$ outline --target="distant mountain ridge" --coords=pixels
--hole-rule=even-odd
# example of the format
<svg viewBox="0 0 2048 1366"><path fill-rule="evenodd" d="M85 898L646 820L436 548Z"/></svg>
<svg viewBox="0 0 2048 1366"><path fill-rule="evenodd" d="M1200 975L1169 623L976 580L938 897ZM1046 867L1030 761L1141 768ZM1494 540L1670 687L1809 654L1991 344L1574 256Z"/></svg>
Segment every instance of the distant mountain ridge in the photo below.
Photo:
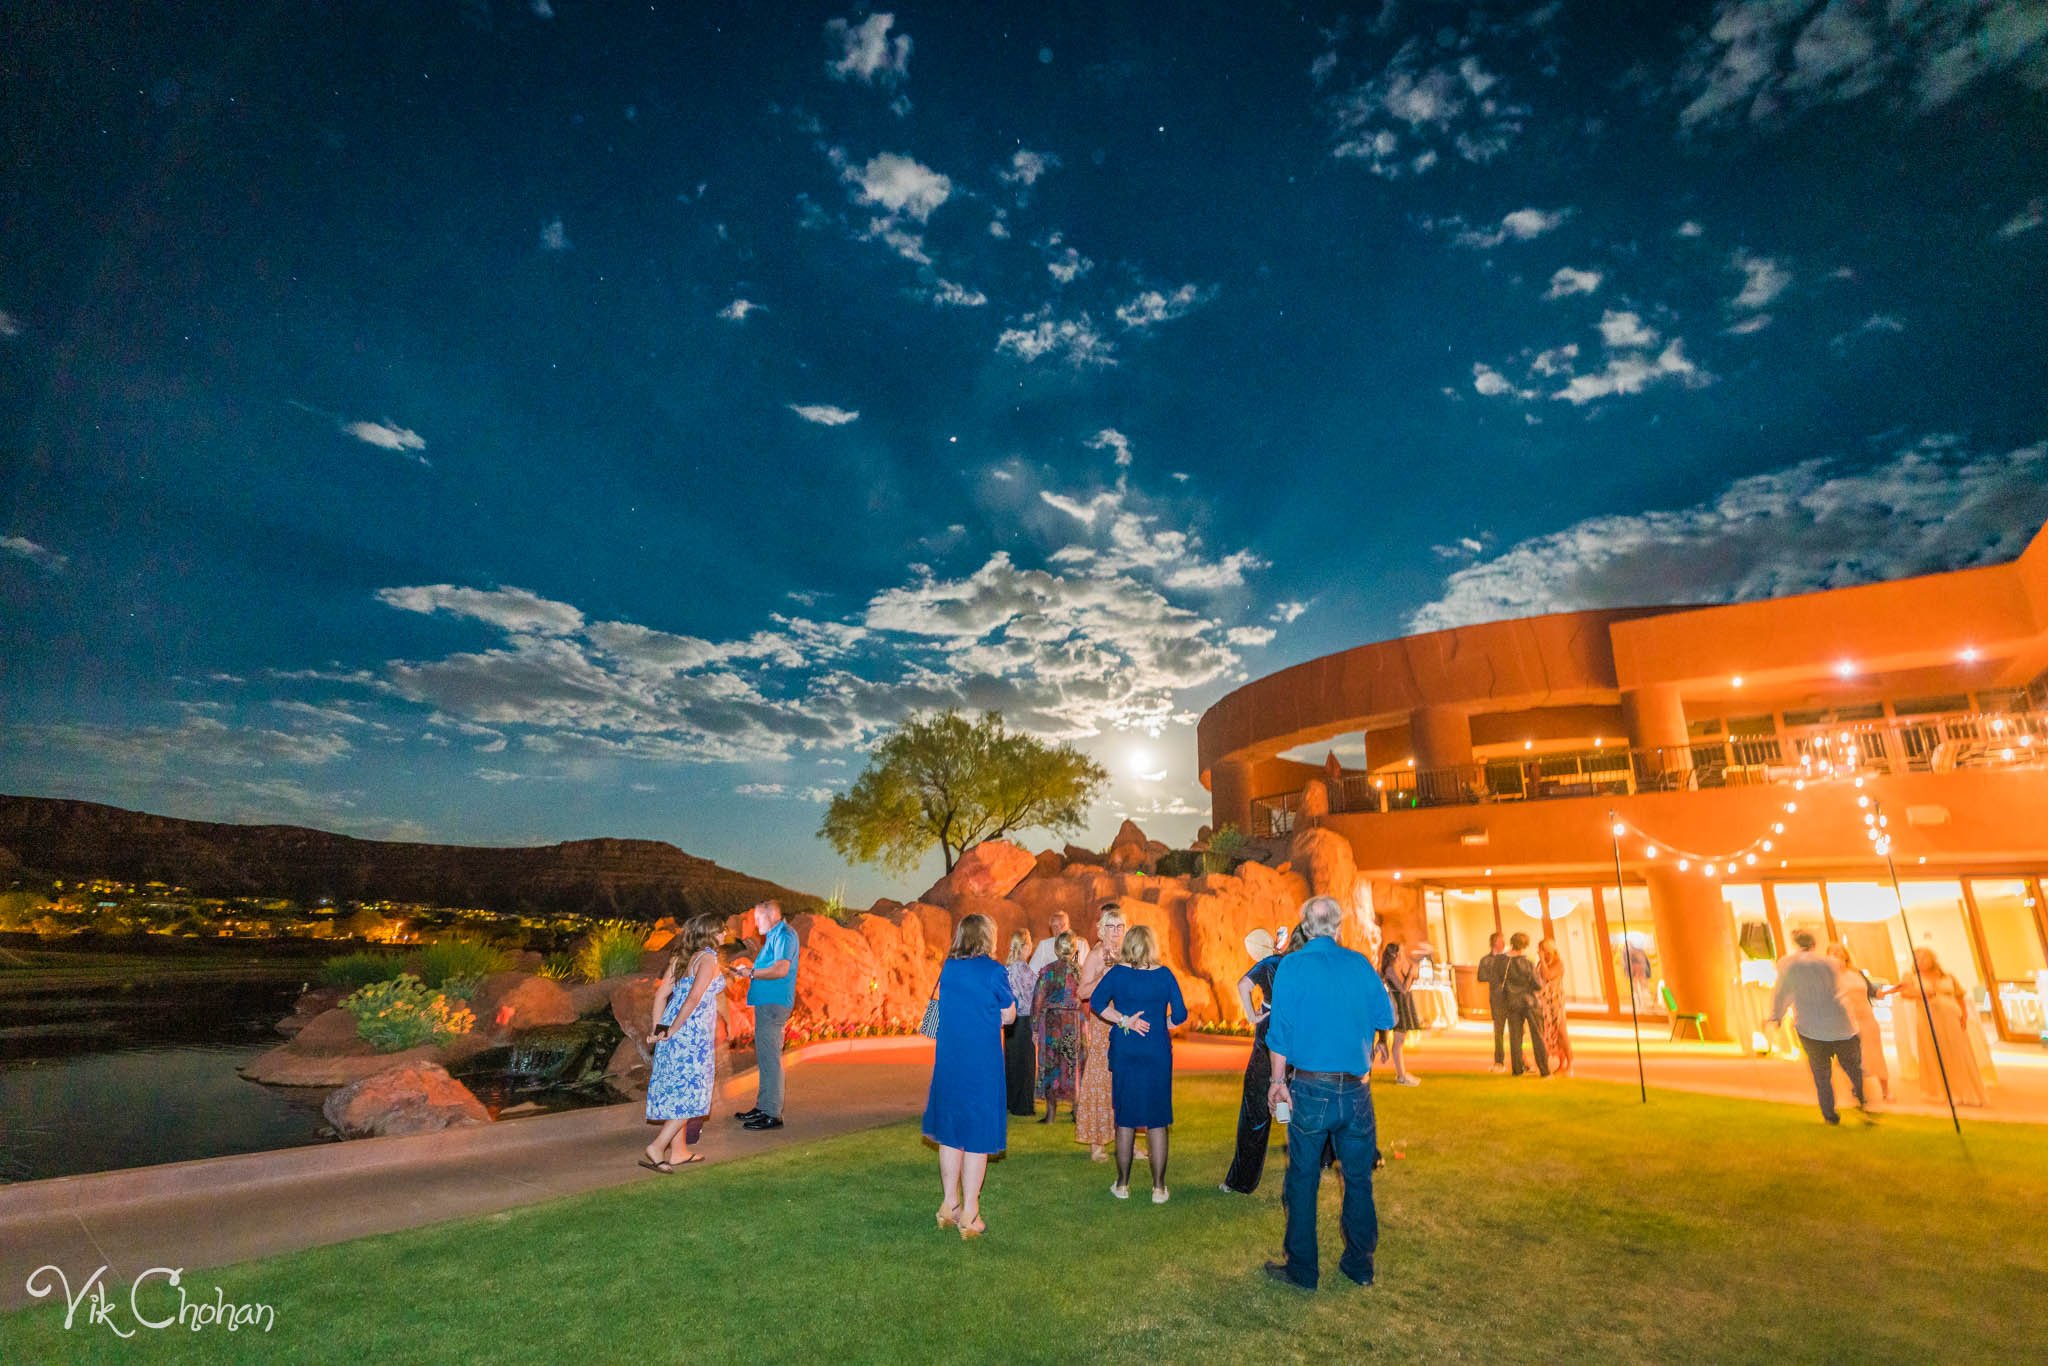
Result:
<svg viewBox="0 0 2048 1366"><path fill-rule="evenodd" d="M76 800L0 795L0 848L39 873L175 883L206 895L277 895L302 900L385 900L482 908L508 913L598 915L643 920L707 912L731 915L767 898L779 898L790 912L817 907L819 898L726 868L661 841L598 838L534 847L485 847L366 840L298 826L225 824L183 820Z"/></svg>

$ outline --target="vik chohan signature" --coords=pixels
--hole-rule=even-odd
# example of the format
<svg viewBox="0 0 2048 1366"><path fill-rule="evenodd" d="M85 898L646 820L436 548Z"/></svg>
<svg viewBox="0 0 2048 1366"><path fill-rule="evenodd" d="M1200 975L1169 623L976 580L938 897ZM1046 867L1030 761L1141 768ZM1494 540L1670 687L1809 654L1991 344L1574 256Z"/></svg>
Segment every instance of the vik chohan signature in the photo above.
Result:
<svg viewBox="0 0 2048 1366"><path fill-rule="evenodd" d="M73 1292L67 1273L55 1264L46 1264L29 1275L25 1287L29 1295L38 1300L60 1295L66 1306L65 1329L72 1329L84 1310L84 1327L103 1327L124 1339L133 1337L140 1329L157 1330L178 1327L194 1332L223 1328L232 1334L245 1328L271 1332L276 1318L273 1306L258 1302L240 1304L228 1302L221 1287L213 1285L211 1298L193 1298L182 1283L183 1268L155 1267L141 1272L129 1286L125 1307L109 1292L107 1265L94 1270ZM165 1289L176 1291L176 1308L173 1313ZM157 1281L163 1282L145 1298L144 1287ZM144 1308L155 1307L163 1317L152 1317Z"/></svg>

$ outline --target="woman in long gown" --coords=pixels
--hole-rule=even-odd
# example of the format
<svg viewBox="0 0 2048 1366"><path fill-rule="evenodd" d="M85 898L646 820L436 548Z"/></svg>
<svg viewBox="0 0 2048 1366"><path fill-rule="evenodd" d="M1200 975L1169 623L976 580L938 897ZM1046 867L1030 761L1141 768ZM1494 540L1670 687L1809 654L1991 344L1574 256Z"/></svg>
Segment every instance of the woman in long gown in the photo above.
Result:
<svg viewBox="0 0 2048 1366"><path fill-rule="evenodd" d="M995 929L988 917L972 913L960 921L938 983L939 1018L934 1065L921 1132L939 1146L943 1197L935 1218L940 1229L957 1227L963 1240L985 1233L979 1202L989 1157L1008 1146L1002 1028L1016 1019L1015 1001L1005 967L994 959Z"/></svg>
<svg viewBox="0 0 2048 1366"><path fill-rule="evenodd" d="M1033 998L1033 973L1030 966L1033 945L1031 931L1020 928L1011 934L1006 972L1020 1014L1004 1029L1007 1106L1011 1115L1028 1118L1033 1115L1037 1068L1035 1037L1029 1013Z"/></svg>
<svg viewBox="0 0 2048 1366"><path fill-rule="evenodd" d="M1538 997L1540 1022L1553 1075L1569 1074L1572 1066L1572 1053L1566 1018L1564 983L1565 965L1553 939L1547 936L1539 944L1537 966L1541 986Z"/></svg>
<svg viewBox="0 0 2048 1366"><path fill-rule="evenodd" d="M1829 943L1825 952L1838 966L1837 996L1852 1022L1856 1025L1861 1047L1861 1065L1866 1087L1873 1079L1877 1082L1882 1099L1887 1102L1892 1100L1890 1069L1883 1045L1882 1031L1873 1006L1879 991L1864 974L1854 966L1846 946L1838 941Z"/></svg>
<svg viewBox="0 0 2048 1366"><path fill-rule="evenodd" d="M1899 1003L1912 1012L1920 1090L1926 1099L1939 1102L1944 1071L1956 1104L1981 1107L1987 1103L1982 1074L1967 1032L1970 1024L1968 992L1956 978L1942 970L1932 949L1923 947L1914 951L1918 972L1904 974L1898 989Z"/></svg>
<svg viewBox="0 0 2048 1366"><path fill-rule="evenodd" d="M1108 1161L1108 1146L1115 1137L1109 1054L1110 1026L1091 1011L1086 1014L1084 1030L1085 1047L1075 1105L1075 1141L1089 1146L1091 1161ZM1105 904L1097 923L1097 942L1081 971L1080 998L1085 1004L1104 975L1119 961L1125 924L1114 903Z"/></svg>
<svg viewBox="0 0 2048 1366"><path fill-rule="evenodd" d="M1032 1019L1037 1036L1038 1086L1047 1108L1039 1123L1051 1123L1060 1100L1074 1104L1081 1070L1083 1019L1076 945L1072 934L1062 932L1055 941L1054 960L1041 971L1034 989Z"/></svg>
<svg viewBox="0 0 2048 1366"><path fill-rule="evenodd" d="M725 986L716 948L724 936L724 921L706 914L689 920L681 931L679 951L672 956L655 992L649 1037L655 1046L646 1100L646 1119L663 1124L639 1165L663 1173L704 1160L693 1150L710 1112L715 1082L717 1001ZM677 970L687 961L687 973L678 979Z"/></svg>

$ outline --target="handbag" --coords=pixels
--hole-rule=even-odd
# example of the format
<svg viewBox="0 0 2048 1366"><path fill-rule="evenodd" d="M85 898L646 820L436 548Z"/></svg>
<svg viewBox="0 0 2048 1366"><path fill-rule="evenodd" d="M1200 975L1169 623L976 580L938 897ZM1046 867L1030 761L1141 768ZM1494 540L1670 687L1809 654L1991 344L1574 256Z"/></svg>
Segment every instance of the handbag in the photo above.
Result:
<svg viewBox="0 0 2048 1366"><path fill-rule="evenodd" d="M919 1034L936 1040L939 1030L939 997L936 987L924 1010L918 1029Z"/></svg>

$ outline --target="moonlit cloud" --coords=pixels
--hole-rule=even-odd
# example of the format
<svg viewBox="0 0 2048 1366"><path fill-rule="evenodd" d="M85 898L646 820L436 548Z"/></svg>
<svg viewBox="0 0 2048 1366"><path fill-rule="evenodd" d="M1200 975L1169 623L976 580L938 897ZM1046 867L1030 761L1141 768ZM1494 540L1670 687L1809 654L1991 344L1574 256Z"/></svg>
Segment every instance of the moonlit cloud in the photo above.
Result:
<svg viewBox="0 0 2048 1366"><path fill-rule="evenodd" d="M861 414L855 410L848 410L827 404L792 404L787 405L790 410L808 422L826 426L839 426L849 424L857 420Z"/></svg>
<svg viewBox="0 0 2048 1366"><path fill-rule="evenodd" d="M1047 357L1063 360L1077 369L1089 366L1115 366L1115 345L1104 338L1085 312L1073 318L1055 318L1048 306L1017 320L1022 325L1005 328L997 338L996 351L1014 355L1028 364Z"/></svg>
<svg viewBox="0 0 2048 1366"><path fill-rule="evenodd" d="M1835 335L1830 341L1830 349L1837 354L1844 354L1858 341L1877 336L1900 334L1905 331L1905 322L1896 315L1880 313L1870 315L1855 327Z"/></svg>
<svg viewBox="0 0 2048 1366"><path fill-rule="evenodd" d="M1637 313L1629 311L1606 310L1598 326L1604 344L1611 348L1636 348L1653 346L1658 340L1658 333L1644 324Z"/></svg>
<svg viewBox="0 0 2048 1366"><path fill-rule="evenodd" d="M1125 328L1139 329L1181 317L1207 301L1214 294L1189 282L1169 292L1147 289L1116 308L1115 315Z"/></svg>
<svg viewBox="0 0 2048 1366"><path fill-rule="evenodd" d="M1595 293L1600 287L1604 278L1601 272L1561 266L1551 277L1544 298L1549 301L1575 295Z"/></svg>
<svg viewBox="0 0 2048 1366"><path fill-rule="evenodd" d="M892 13L874 13L856 25L843 17L829 20L824 27L825 39L833 54L826 67L836 80L855 80L869 84L892 85L906 78L913 44L909 35L888 36L895 19Z"/></svg>
<svg viewBox="0 0 2048 1366"><path fill-rule="evenodd" d="M1284 624L1291 624L1307 612L1307 604L1297 601L1283 601L1274 606L1270 620Z"/></svg>
<svg viewBox="0 0 2048 1366"><path fill-rule="evenodd" d="M786 788L784 784L776 783L746 783L733 788L737 795L760 797L772 797L784 795Z"/></svg>
<svg viewBox="0 0 2048 1366"><path fill-rule="evenodd" d="M1095 262L1064 241L1061 233L1053 232L1042 245L1048 254L1046 266L1048 272L1056 282L1062 285L1070 284L1093 268Z"/></svg>
<svg viewBox="0 0 2048 1366"><path fill-rule="evenodd" d="M16 338L23 334L23 326L13 314L0 309L0 338Z"/></svg>
<svg viewBox="0 0 2048 1366"><path fill-rule="evenodd" d="M1102 428L1085 443L1092 449L1112 451L1115 466L1127 469L1133 462L1133 451L1131 443L1124 434L1113 428Z"/></svg>
<svg viewBox="0 0 2048 1366"><path fill-rule="evenodd" d="M986 294L978 290L973 290L952 281L940 279L929 295L930 301L936 305L952 307L984 307L988 301Z"/></svg>
<svg viewBox="0 0 2048 1366"><path fill-rule="evenodd" d="M62 571L69 564L69 557L48 548L26 537L15 535L0 536L0 552L28 562L47 572L54 573Z"/></svg>
<svg viewBox="0 0 2048 1366"><path fill-rule="evenodd" d="M1744 276L1743 288L1730 300L1730 307L1739 311L1753 311L1763 309L1779 296L1791 283L1791 274L1777 261L1739 249L1729 257L1729 266Z"/></svg>
<svg viewBox="0 0 2048 1366"><path fill-rule="evenodd" d="M380 422L358 421L343 424L341 429L344 433L368 444L406 456L423 465L429 464L426 458L418 453L426 448L426 441L417 433L387 420Z"/></svg>
<svg viewBox="0 0 2048 1366"><path fill-rule="evenodd" d="M1271 627L1252 626L1232 628L1225 632L1225 638L1230 645L1241 648L1254 648L1266 646L1276 637L1277 631Z"/></svg>
<svg viewBox="0 0 2048 1366"><path fill-rule="evenodd" d="M1020 148L1014 152L1006 169L999 172L997 177L1005 183L1027 188L1033 186L1044 175L1061 164L1056 156Z"/></svg>
<svg viewBox="0 0 2048 1366"><path fill-rule="evenodd" d="M909 157L893 153L881 153L858 168L849 167L845 174L859 201L883 208L891 214L905 216L921 223L946 202L952 192L952 182L948 177Z"/></svg>
<svg viewBox="0 0 2048 1366"><path fill-rule="evenodd" d="M751 313L766 311L766 307L743 298L736 298L718 312L720 318L737 322L744 321Z"/></svg>
<svg viewBox="0 0 2048 1366"><path fill-rule="evenodd" d="M529 590L513 587L485 590L447 584L379 589L375 598L389 607L425 615L441 613L486 623L510 632L555 635L571 634L583 629L584 616L573 607L543 598Z"/></svg>
<svg viewBox="0 0 2048 1366"><path fill-rule="evenodd" d="M2048 198L2036 197L2030 201L1999 228L1995 236L2001 240L2011 240L2036 230L2048 221Z"/></svg>
<svg viewBox="0 0 2048 1366"><path fill-rule="evenodd" d="M561 252L569 250L571 246L562 217L556 216L541 227L538 241L543 250L553 252Z"/></svg>
<svg viewBox="0 0 2048 1366"><path fill-rule="evenodd" d="M1545 210L1532 207L1526 207L1507 214L1496 224L1485 227L1466 227L1459 218L1445 220L1443 226L1454 229L1452 240L1458 246L1475 249L1489 249L1510 241L1524 242L1532 240L1556 229L1571 215L1571 209Z"/></svg>
<svg viewBox="0 0 2048 1366"><path fill-rule="evenodd" d="M1669 380L1680 381L1693 388L1711 379L1685 356L1681 339L1674 339L1653 358L1646 353L1610 354L1604 368L1597 372L1574 375L1563 388L1550 396L1578 406L1609 396L1637 394L1654 384Z"/></svg>
<svg viewBox="0 0 2048 1366"><path fill-rule="evenodd" d="M1953 437L1929 437L1862 469L1818 459L1736 481L1705 502L1682 509L1598 517L1528 540L1448 576L1442 596L1410 615L1409 630L1422 631L1558 611L1671 602L1742 601L1845 586L2015 558L2048 517L2048 442L1993 455L1975 454Z"/></svg>
<svg viewBox="0 0 2048 1366"><path fill-rule="evenodd" d="M1529 110L1506 99L1503 79L1476 54L1437 61L1438 47L1419 37L1404 43L1378 74L1327 101L1326 106L1336 128L1333 156L1358 162L1377 175L1394 178L1425 173L1448 154L1479 165L1491 162L1505 152L1521 132ZM1468 28L1484 28L1484 18L1475 11L1465 16Z"/></svg>

